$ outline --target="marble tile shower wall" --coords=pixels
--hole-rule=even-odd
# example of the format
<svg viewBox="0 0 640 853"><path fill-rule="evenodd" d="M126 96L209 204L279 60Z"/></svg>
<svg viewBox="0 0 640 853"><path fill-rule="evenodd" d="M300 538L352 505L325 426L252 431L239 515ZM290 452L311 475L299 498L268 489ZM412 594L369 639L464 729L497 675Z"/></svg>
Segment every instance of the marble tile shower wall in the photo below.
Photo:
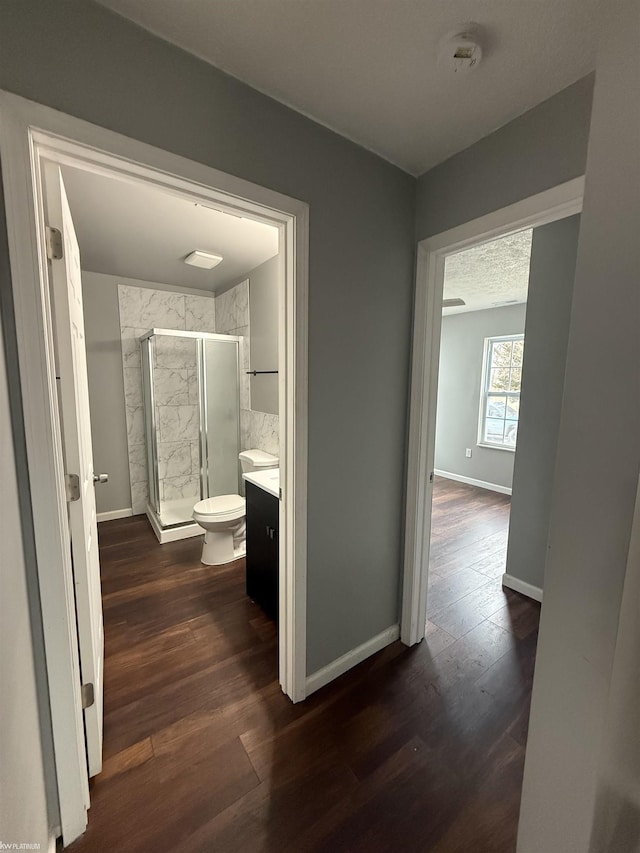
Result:
<svg viewBox="0 0 640 853"><path fill-rule="evenodd" d="M216 297L187 295L168 291L122 285L118 288L132 508L134 514L144 513L148 499L148 485L139 336L154 327L159 328L232 334L243 338L244 361L240 383L240 401L241 449L257 448L277 455L279 451L279 416L251 410L249 375L245 372L250 368L249 280ZM193 341L168 337L156 339L155 390L158 428L158 458L161 500L198 496L199 465L196 355Z"/></svg>
<svg viewBox="0 0 640 853"><path fill-rule="evenodd" d="M187 295L167 291L119 285L118 289L123 365L132 509L134 514L144 513L148 497L148 489L139 336L153 327L177 330L215 332L215 313L217 300L211 297ZM154 390L156 399L158 426L158 458L161 498L167 500L198 495L199 468L196 352L194 340L167 337L156 339Z"/></svg>
<svg viewBox="0 0 640 853"><path fill-rule="evenodd" d="M245 372L250 369L250 328L249 305L249 279L215 298L216 332L234 335L243 337L244 347L244 362L240 384L240 406L241 450L257 448L275 455L279 455L279 420L277 415L253 411L251 407L250 386L249 375Z"/></svg>
<svg viewBox="0 0 640 853"><path fill-rule="evenodd" d="M200 493L200 468L199 441L200 423L198 401L197 362L197 349L195 339L185 339L159 336L155 338L154 391L157 432L158 476L161 502L185 498L197 498Z"/></svg>

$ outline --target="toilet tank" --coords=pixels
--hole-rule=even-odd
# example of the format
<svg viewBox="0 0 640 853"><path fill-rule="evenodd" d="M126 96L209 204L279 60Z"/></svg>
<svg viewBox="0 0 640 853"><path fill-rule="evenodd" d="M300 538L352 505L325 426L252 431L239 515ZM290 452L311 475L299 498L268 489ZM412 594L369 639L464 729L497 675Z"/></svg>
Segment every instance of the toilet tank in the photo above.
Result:
<svg viewBox="0 0 640 853"><path fill-rule="evenodd" d="M275 468L279 467L279 458L264 451L256 449L250 449L240 453L239 457L243 473Z"/></svg>

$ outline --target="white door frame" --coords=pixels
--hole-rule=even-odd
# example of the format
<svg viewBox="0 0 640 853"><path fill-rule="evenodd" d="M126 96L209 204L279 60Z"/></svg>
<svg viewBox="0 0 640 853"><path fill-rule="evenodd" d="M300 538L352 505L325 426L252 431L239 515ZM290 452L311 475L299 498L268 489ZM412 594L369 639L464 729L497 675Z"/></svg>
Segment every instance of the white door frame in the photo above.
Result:
<svg viewBox="0 0 640 853"><path fill-rule="evenodd" d="M401 641L410 646L421 641L425 634L434 464L435 450L436 415L445 260L447 256L479 244L528 228L535 227L581 212L585 178L580 177L422 241L418 243L414 312L407 476L405 545L401 631Z"/></svg>
<svg viewBox="0 0 640 853"><path fill-rule="evenodd" d="M145 182L168 192L277 225L284 250L284 274L280 300L279 365L281 500L279 662L281 689L296 703L306 697L307 435L307 374L308 204L0 90L0 144L31 499L41 600L59 804L59 826L66 845L84 831L89 800L80 697L80 682L68 528L48 286L40 164L44 159L135 182Z"/></svg>

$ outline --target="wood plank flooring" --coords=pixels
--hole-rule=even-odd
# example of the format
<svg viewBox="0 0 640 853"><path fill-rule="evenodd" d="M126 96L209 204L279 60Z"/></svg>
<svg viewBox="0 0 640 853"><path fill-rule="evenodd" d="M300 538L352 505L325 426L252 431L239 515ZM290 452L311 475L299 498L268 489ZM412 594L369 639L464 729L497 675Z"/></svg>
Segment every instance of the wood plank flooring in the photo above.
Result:
<svg viewBox="0 0 640 853"><path fill-rule="evenodd" d="M92 781L89 829L70 850L145 853L212 851L432 851L436 853L512 853L515 843L539 608L533 601L501 589L509 511L507 497L439 479L435 486L432 564L426 641L411 650L397 642L296 707L281 693L277 680L277 639L274 625L245 597L242 560L221 569L201 566L199 539L159 546L144 517L102 523L100 531L106 645L104 771Z"/></svg>

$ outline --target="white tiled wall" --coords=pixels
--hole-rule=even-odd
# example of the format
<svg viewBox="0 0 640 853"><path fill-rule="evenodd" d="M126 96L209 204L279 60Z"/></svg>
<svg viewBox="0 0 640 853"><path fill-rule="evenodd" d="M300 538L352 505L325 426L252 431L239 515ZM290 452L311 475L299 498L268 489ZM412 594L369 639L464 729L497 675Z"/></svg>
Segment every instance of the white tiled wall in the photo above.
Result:
<svg viewBox="0 0 640 853"><path fill-rule="evenodd" d="M243 327L249 327L249 283L248 279L229 290L215 297L216 327L218 333L230 333Z"/></svg>
<svg viewBox="0 0 640 853"><path fill-rule="evenodd" d="M132 505L134 514L144 513L148 497L148 487L140 357L138 338L151 328L214 332L216 301L213 297L187 295L161 290L119 285L118 290L120 318ZM158 452L161 498L168 499L197 495L199 474L197 401L197 384L194 341L168 337L156 339L155 389L158 421L160 425Z"/></svg>
<svg viewBox="0 0 640 853"><path fill-rule="evenodd" d="M224 333L242 337L244 358L240 380L240 399L241 449L257 448L275 455L279 453L279 416L252 410L249 379L250 355L249 280L216 297L185 295L168 291L122 285L118 288L132 504L134 514L144 513L148 497L148 486L139 337L151 328ZM199 475L198 396L194 340L163 337L156 339L155 368L154 372L158 430L158 457L161 500L197 496Z"/></svg>
<svg viewBox="0 0 640 853"><path fill-rule="evenodd" d="M241 428L243 449L253 448L262 450L277 456L279 455L279 416L250 410L241 412Z"/></svg>
<svg viewBox="0 0 640 853"><path fill-rule="evenodd" d="M243 336L244 352L244 363L241 376L240 393L241 449L260 449L275 455L279 455L279 416L251 410L250 381L246 371L250 369L251 362L250 353L249 281L246 280L228 291L216 297L216 332Z"/></svg>

